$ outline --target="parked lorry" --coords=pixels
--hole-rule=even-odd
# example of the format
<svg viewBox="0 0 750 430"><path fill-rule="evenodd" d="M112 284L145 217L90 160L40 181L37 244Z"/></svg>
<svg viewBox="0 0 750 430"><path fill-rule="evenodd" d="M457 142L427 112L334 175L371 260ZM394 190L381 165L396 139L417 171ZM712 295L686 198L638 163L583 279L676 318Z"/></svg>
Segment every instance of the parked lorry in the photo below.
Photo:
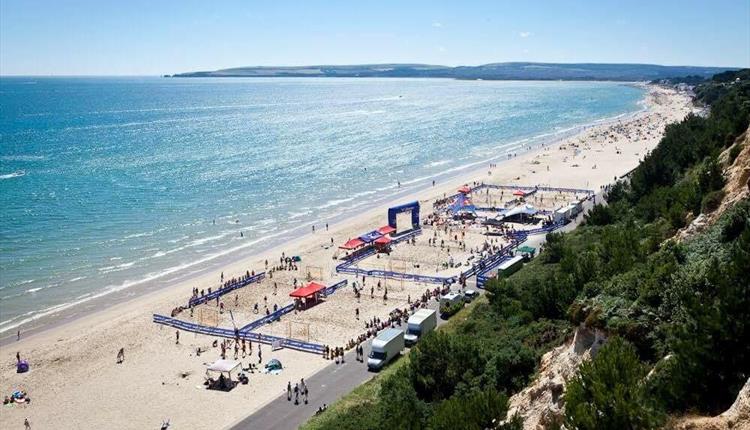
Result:
<svg viewBox="0 0 750 430"><path fill-rule="evenodd" d="M519 270L523 265L523 256L517 255L505 261L498 266L498 277L505 277L509 276Z"/></svg>
<svg viewBox="0 0 750 430"><path fill-rule="evenodd" d="M416 343L418 339L435 329L437 322L437 312L433 309L420 309L410 316L407 322L407 330L404 337L406 345L412 345Z"/></svg>
<svg viewBox="0 0 750 430"><path fill-rule="evenodd" d="M554 222L558 223L562 222L566 222L573 219L577 217L577 215L583 211L583 206L581 202L573 202L569 204L556 210L553 215Z"/></svg>
<svg viewBox="0 0 750 430"><path fill-rule="evenodd" d="M404 332L398 329L391 328L381 331L372 342L371 349L367 363L369 369L374 370L379 370L401 353L405 346L404 336Z"/></svg>

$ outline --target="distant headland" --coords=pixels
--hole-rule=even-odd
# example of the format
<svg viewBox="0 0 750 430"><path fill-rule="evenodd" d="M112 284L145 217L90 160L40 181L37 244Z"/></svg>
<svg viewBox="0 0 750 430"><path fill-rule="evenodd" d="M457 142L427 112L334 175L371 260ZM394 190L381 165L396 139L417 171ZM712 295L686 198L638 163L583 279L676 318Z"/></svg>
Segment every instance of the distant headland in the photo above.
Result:
<svg viewBox="0 0 750 430"><path fill-rule="evenodd" d="M622 81L648 81L689 76L707 78L717 73L737 68L729 67L670 66L647 64L565 63L505 62L507 63L494 63L477 66L460 66L454 67L423 64L383 64L294 66L290 67L280 66L239 67L210 71L201 71L164 75L164 77L407 77L497 80L599 80Z"/></svg>

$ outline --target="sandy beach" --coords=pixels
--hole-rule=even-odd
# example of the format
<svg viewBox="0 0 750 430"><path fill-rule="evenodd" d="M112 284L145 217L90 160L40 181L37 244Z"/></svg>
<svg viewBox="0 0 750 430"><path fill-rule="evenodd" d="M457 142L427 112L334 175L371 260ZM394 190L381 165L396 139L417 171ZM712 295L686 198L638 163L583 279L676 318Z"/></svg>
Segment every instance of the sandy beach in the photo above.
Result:
<svg viewBox="0 0 750 430"><path fill-rule="evenodd" d="M0 428L21 428L27 416L34 428L157 428L161 422L169 419L175 428L208 429L223 428L256 410L286 390L286 383L311 375L331 362L307 353L285 350L274 351L262 345L263 362L276 357L285 365L282 375L250 374L250 382L226 393L203 388L206 365L219 358L219 349L211 345L215 338L183 332L177 345L174 329L152 323L152 313L168 315L173 308L186 304L193 288L218 288L222 271L225 278L265 270L265 262L278 263L281 254L301 256L299 271L279 271L271 278L241 289L223 299L242 325L259 317L251 309L256 302L261 308L286 305L295 280L302 282L310 270L327 285L341 279L353 279L335 273L337 245L387 223L386 207L418 199L428 215L435 199L453 193L461 185L478 181L497 184L518 184L597 189L634 168L642 157L658 143L666 124L677 121L694 110L688 95L649 85L643 111L621 119L587 127L576 134L501 162L489 170L486 164L467 174L412 195L403 197L326 228L319 224L313 233L222 268L70 322L1 347L0 395L7 396L17 390L25 390L33 401L25 405L5 405L0 410ZM389 281L389 299L387 305L377 291L371 300L368 287L358 302L351 290L346 288L310 310L259 329L263 333L285 336L295 327L312 341L340 345L361 331L363 320L375 317L383 318L393 309L424 291L425 286L406 282ZM402 267L418 260L425 274L451 274L440 268L447 257L425 252L426 232L415 247L399 249L392 260L381 259L368 262L374 267ZM17 352L32 365L29 373L17 374L15 370ZM118 349L125 348L125 363L115 364ZM500 197L493 194L475 197L491 204ZM257 344L251 356L239 360L258 363ZM220 327L232 327L225 314L220 315ZM465 260L468 255L453 253L456 260ZM354 309L359 307L361 321L355 320ZM470 246L475 246L481 239L473 238ZM207 351L197 357L196 348ZM183 312L179 318L191 319Z"/></svg>

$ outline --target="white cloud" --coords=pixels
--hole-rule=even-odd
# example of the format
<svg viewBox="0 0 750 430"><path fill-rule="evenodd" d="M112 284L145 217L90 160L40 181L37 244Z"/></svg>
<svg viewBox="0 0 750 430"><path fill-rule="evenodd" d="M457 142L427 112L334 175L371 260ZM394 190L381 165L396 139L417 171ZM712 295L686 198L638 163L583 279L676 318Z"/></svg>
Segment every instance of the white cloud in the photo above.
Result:
<svg viewBox="0 0 750 430"><path fill-rule="evenodd" d="M443 52L447 51L445 50L447 49L443 46L438 46L438 51Z"/></svg>
<svg viewBox="0 0 750 430"><path fill-rule="evenodd" d="M440 22L435 21L435 22L432 23L432 27L439 28L440 28L444 25Z"/></svg>
<svg viewBox="0 0 750 430"><path fill-rule="evenodd" d="M522 38L527 38L533 35L533 33L528 31L522 31L524 32L520 32L519 35Z"/></svg>

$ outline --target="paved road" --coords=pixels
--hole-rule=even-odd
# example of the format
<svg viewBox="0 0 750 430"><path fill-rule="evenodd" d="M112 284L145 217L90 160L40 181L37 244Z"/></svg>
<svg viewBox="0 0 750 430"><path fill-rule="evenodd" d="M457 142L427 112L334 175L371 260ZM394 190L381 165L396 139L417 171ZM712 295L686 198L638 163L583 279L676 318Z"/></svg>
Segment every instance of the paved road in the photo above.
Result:
<svg viewBox="0 0 750 430"><path fill-rule="evenodd" d="M235 424L232 428L238 430L251 429L255 430L274 429L284 430L289 429L296 429L310 417L314 415L317 409L325 403L329 405L359 385L370 379L374 374L367 372L365 364L356 361L353 351L345 355L345 363L337 365L333 363L306 380L309 392L309 404L305 405L302 401L299 405L294 405L293 401L288 401L285 394L278 397L258 411ZM369 343L365 350L369 354Z"/></svg>
<svg viewBox="0 0 750 430"><path fill-rule="evenodd" d="M300 404L295 406L293 402L287 401L286 394L281 395L259 410L230 427L234 430L264 430L268 429L281 430L291 430L296 429L314 415L317 409L324 404L330 405L361 384L372 378L375 374L368 371L365 363L358 362L354 359L355 355L353 350L345 355L345 363L337 365L333 363L312 376L306 382L308 386L310 397L309 405ZM530 236L530 240L524 243L538 248L544 241L545 235ZM575 220L561 229L563 231L573 230L584 218L580 214ZM584 205L584 212L590 210L593 205L593 201L587 201ZM371 341L364 346L366 358L369 353ZM474 287L476 278L472 277L469 281L468 287ZM603 202L600 191L596 195L596 202ZM438 303L432 300L429 307L436 309ZM447 322L438 317L438 326ZM482 294L483 290L477 290ZM405 323L402 328L406 328Z"/></svg>

